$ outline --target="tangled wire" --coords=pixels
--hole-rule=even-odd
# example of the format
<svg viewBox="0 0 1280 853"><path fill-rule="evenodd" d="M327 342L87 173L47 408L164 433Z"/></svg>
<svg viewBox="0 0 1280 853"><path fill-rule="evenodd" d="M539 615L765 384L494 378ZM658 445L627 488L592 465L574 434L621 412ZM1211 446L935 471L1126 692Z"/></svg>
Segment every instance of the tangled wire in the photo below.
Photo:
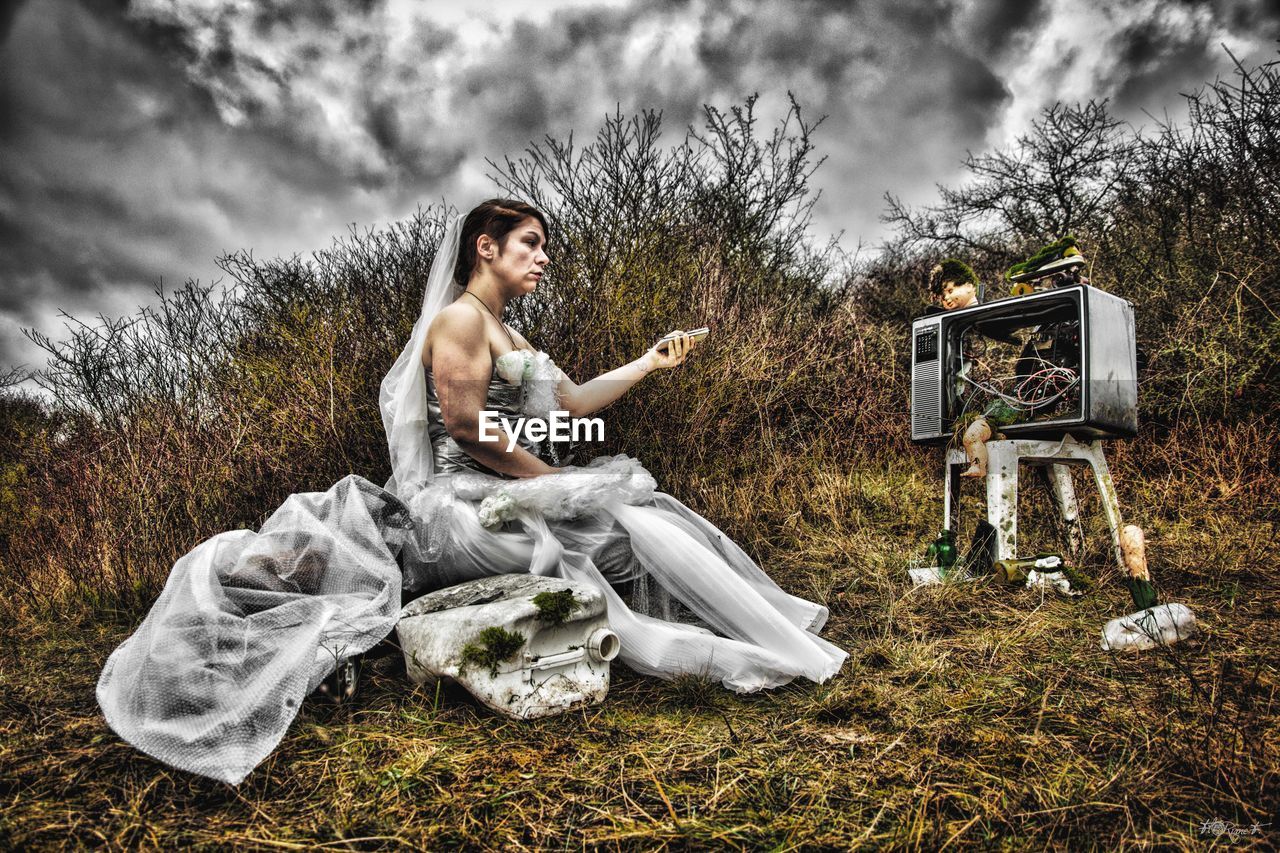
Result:
<svg viewBox="0 0 1280 853"><path fill-rule="evenodd" d="M993 377L984 382L973 378L966 372L959 373L961 379L983 393L1001 400L1017 410L1031 412L1042 410L1059 402L1071 391L1079 385L1080 378L1077 370L1052 363L1037 355L1030 355L1030 359L1037 363L1035 371L1028 374L1023 372L1005 376ZM1006 393L1000 388L1012 388L1012 393Z"/></svg>

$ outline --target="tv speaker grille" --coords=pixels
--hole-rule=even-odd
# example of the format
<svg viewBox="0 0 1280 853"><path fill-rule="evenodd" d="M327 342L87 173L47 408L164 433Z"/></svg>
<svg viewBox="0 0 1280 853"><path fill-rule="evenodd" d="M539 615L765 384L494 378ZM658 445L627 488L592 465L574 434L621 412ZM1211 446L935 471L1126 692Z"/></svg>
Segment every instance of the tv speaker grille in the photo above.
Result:
<svg viewBox="0 0 1280 853"><path fill-rule="evenodd" d="M935 359L929 362L913 365L911 413L913 438L929 438L941 434L941 359Z"/></svg>

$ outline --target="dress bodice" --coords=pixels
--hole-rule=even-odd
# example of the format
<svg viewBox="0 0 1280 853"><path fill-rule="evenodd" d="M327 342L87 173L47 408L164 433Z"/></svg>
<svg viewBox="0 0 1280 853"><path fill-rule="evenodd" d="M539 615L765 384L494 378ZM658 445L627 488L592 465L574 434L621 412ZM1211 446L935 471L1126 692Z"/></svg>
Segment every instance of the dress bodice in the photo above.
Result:
<svg viewBox="0 0 1280 853"><path fill-rule="evenodd" d="M504 478L509 476L486 467L466 453L446 430L439 398L432 371L428 367L426 371L427 429L432 448L434 468L437 475L463 470L476 471ZM484 408L512 421L525 417L521 407L524 390L523 384L514 385L501 378L495 366L491 372L486 394ZM521 435L517 438L519 446L550 463L545 443L535 442Z"/></svg>

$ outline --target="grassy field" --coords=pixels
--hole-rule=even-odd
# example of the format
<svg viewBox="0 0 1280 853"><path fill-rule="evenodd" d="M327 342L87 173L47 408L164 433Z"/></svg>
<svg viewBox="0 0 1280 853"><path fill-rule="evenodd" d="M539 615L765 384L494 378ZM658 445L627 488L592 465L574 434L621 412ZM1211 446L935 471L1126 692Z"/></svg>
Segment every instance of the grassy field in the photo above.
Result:
<svg viewBox="0 0 1280 853"><path fill-rule="evenodd" d="M1099 650L1099 627L1131 606L1107 560L1105 531L1093 522L1085 566L1099 583L1081 599L1068 601L984 582L911 591L905 577L907 560L920 553L941 509L930 453L856 465L820 456L778 460L777 472L747 483L706 477L671 490L739 536L787 589L831 605L827 636L851 652L845 669L826 685L799 684L759 695L737 696L692 677L670 683L639 677L618 666L608 701L587 711L536 722L500 720L457 690L414 690L393 657L366 671L356 698L344 707L308 701L280 747L238 789L173 771L135 751L106 728L92 692L102 663L142 615L75 606L5 626L0 662L0 846L13 849L69 846L393 849L465 846L512 849L702 847L791 849L890 846L905 848L1195 848L1231 840L1201 833L1205 821L1266 824L1276 816L1280 783L1277 712L1280 583L1269 563L1275 527L1229 495L1203 513L1179 514L1172 480L1121 481L1127 511L1147 526L1154 573L1167 598L1192 605L1202 621L1201 636L1169 649L1116 656ZM1028 546L1053 544L1035 530L1047 504L1032 492L1024 501ZM1273 846L1280 831L1274 824L1238 841ZM1117 449L1118 473L1139 453ZM978 506L975 492L964 497L969 520Z"/></svg>
<svg viewBox="0 0 1280 853"><path fill-rule="evenodd" d="M0 797L0 848L109 847L644 849L667 846L757 849L1188 848L1232 844L1280 847L1278 546L1280 431L1280 64L1273 61L1188 95L1188 123L1137 134L1096 103L1049 108L1010 149L967 158L968 180L919 210L889 204L898 235L873 257L852 257L807 237L817 152L797 102L781 126L761 134L748 102L725 113L707 106L707 132L663 150L657 114L610 118L589 148L550 144L492 168L497 191L539 204L551 218L552 274L506 318L579 380L625 364L683 317L717 330L703 353L611 407L611 451L638 456L665 489L728 533L789 591L830 605L827 636L851 654L832 681L740 697L693 678L663 683L618 669L604 705L561 718L521 724L489 715L459 690L415 691L391 658L366 673L354 701L338 707L308 701L279 748L237 789L172 771L131 749L104 725L93 690L105 658L139 623L178 556L217 531L256 526L291 492L322 490L352 471L381 483L389 473L377 385L408 336L450 208L432 208L380 231L354 232L308 259L220 258L231 288L189 284L138 315L77 324L39 375L52 403L12 392L17 375L0 373ZM1068 232L1080 238L1093 285L1135 304L1142 435L1107 449L1125 518L1145 528L1156 587L1200 615L1200 635L1168 649L1112 656L1098 648L1102 624L1130 610L1091 489L1081 484L1089 543L1078 564L1094 585L1070 602L988 582L911 590L906 571L941 524L940 455L908 444L908 320L923 311L931 267L958 252L998 294L1006 267ZM1043 494L1021 490L1019 553L1057 547ZM966 544L980 501L969 485L958 540Z"/></svg>

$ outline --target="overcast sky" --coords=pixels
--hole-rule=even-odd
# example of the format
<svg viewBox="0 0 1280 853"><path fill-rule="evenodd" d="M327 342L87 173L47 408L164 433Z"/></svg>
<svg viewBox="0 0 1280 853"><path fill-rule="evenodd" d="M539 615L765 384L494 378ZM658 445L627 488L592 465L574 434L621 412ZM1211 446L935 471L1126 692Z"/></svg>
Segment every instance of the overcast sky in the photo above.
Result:
<svg viewBox="0 0 1280 853"><path fill-rule="evenodd" d="M888 190L915 204L931 201L935 182L955 182L964 153L1003 144L1053 101L1110 98L1118 116L1149 125L1145 113L1181 115L1182 93L1232 69L1223 45L1248 64L1276 58L1280 5L1276 0L1105 3L1094 0L923 0L682 2L650 0L494 0L484 3L397 0L0 0L0 366L44 363L19 328L60 331L59 309L83 317L132 313L157 286L217 278L216 255L244 248L261 257L322 249L350 225L381 226L441 198L463 208L493 193L484 158L514 157L543 137L591 139L607 113L660 109L670 144L701 123L703 103L726 109L756 91L762 130L782 116L791 89L810 119L828 115L814 139L827 161L814 178L824 193L814 216L815 240L843 231L845 247L881 240L882 195Z"/></svg>

